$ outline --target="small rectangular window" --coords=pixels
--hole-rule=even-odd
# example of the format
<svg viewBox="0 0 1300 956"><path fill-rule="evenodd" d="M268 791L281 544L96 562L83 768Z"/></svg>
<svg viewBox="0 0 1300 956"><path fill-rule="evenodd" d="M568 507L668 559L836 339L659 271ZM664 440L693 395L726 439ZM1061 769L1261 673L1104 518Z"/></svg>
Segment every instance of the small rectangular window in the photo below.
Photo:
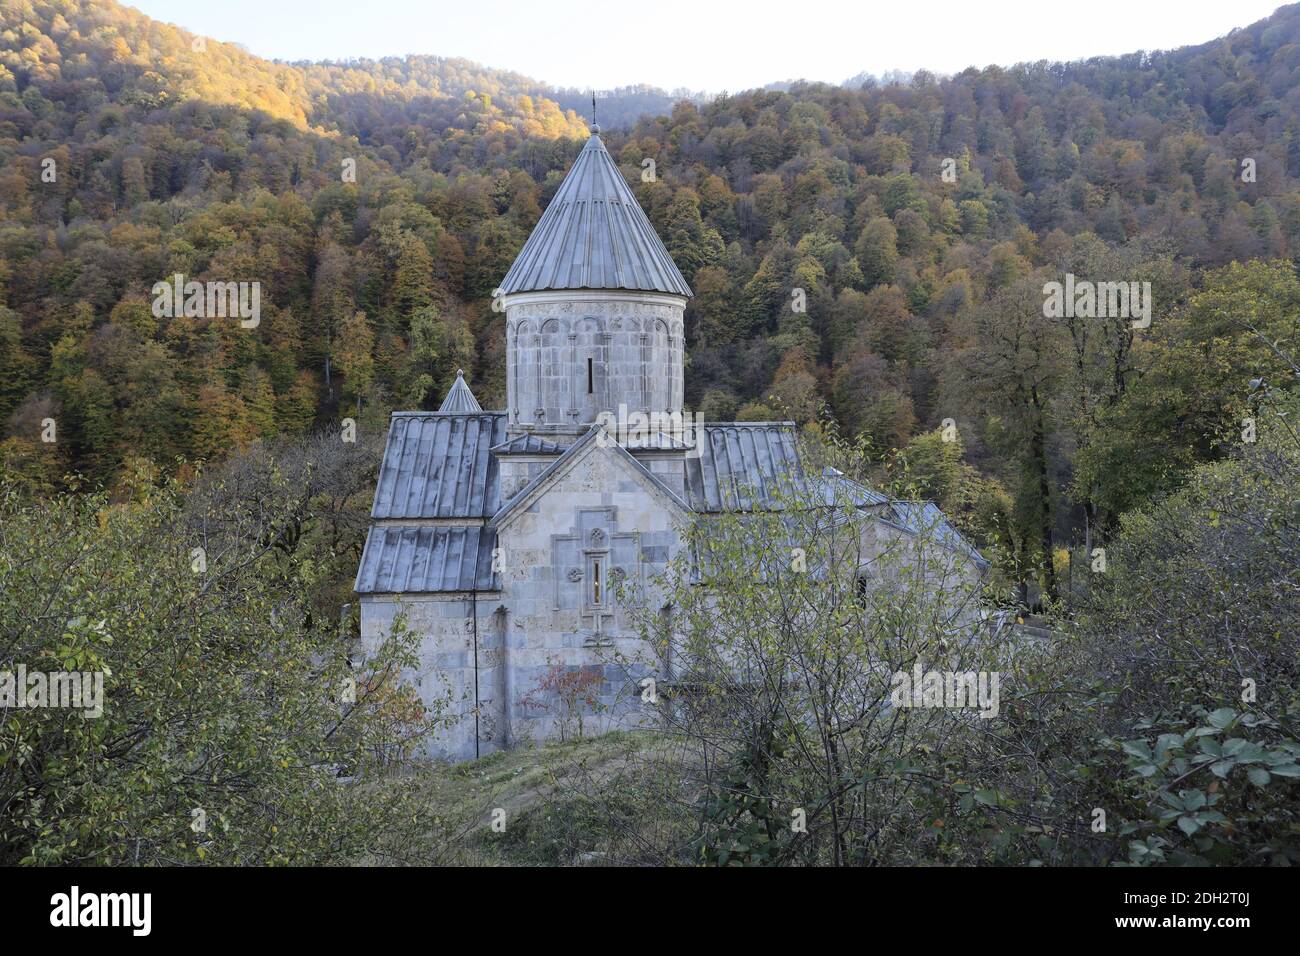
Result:
<svg viewBox="0 0 1300 956"><path fill-rule="evenodd" d="M593 359L589 357L587 359L587 394L593 394L594 388L593 363Z"/></svg>
<svg viewBox="0 0 1300 956"><path fill-rule="evenodd" d="M600 560L593 560L592 565L592 604L599 607L602 603L603 594L602 563Z"/></svg>

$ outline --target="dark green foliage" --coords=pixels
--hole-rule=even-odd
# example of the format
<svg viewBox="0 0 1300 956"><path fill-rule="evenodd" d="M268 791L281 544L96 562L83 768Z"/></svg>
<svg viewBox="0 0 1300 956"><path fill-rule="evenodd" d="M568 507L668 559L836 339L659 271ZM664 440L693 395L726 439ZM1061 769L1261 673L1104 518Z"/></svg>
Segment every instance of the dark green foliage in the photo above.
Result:
<svg viewBox="0 0 1300 956"><path fill-rule="evenodd" d="M400 628L361 662L347 624L339 628L336 559L355 568L373 452L331 453L332 437L243 458L201 480L187 492L147 471L136 472L114 494L60 495L46 501L0 482L0 670L99 672L102 676L101 714L88 717L71 709L5 708L0 730L0 864L344 864L362 861L433 861L442 835L434 810L401 781L379 782L387 765L408 755L416 739L439 720L396 677L413 663L417 636Z"/></svg>
<svg viewBox="0 0 1300 956"><path fill-rule="evenodd" d="M953 417L972 465L1016 493L1027 593L1050 583L1051 549L1085 520L1104 534L1119 512L1177 484L1194 464L1219 454L1214 432L1245 383L1234 367L1206 394L1191 386L1178 356L1176 312L1201 283L1200 270L1230 261L1290 256L1300 230L1289 63L1300 18L1289 8L1217 42L1166 53L966 71L947 80L841 88L807 84L680 104L665 117L630 122L637 109L665 102L655 90L624 90L627 102L609 108L630 125L605 137L698 296L687 315L692 361L686 402L715 414L769 414L772 394L786 397L780 353L799 346L809 360L799 405L826 404L849 431L864 433L882 453ZM106 3L3 2L0 54L0 463L45 488L70 471L109 482L134 458L217 457L260 436L395 407L434 406L461 365L486 408L503 403L502 330L486 303L586 135L584 121L527 78L433 56L331 64L274 64ZM1108 350L1076 338L1079 355L1047 384L1038 431L963 400L974 355L970 315L1027 276L1125 278L1160 273L1153 330ZM178 272L192 278L262 282L263 323L249 332L209 319L154 319L151 285ZM41 447L38 425L49 416L61 423L59 448ZM805 290L808 312L792 313L792 289ZM655 182L638 179L644 157L656 160Z"/></svg>

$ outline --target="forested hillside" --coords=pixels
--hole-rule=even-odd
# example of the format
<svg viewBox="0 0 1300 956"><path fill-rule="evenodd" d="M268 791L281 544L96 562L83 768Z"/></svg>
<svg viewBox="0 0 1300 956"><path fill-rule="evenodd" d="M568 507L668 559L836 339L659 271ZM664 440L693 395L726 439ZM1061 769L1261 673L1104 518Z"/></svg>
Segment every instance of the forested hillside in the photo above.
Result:
<svg viewBox="0 0 1300 956"><path fill-rule="evenodd" d="M1283 8L1269 19L1198 47L1067 64L1036 63L850 89L815 84L686 103L603 137L696 294L688 312L687 405L713 419L783 417L869 439L886 481L939 500L1024 584L1055 591L1059 548L1086 526L1103 535L1121 514L1178 485L1195 465L1227 456L1257 395L1293 384L1300 288L1291 260L1300 242L1300 8ZM179 459L214 459L260 438L302 432L351 414L376 431L391 408L434 407L461 365L486 408L504 401L504 329L490 297L586 137L585 121L527 78L441 57L309 65L272 63L105 2L0 0L0 470L40 489L64 487L73 473L110 486L141 456L173 469ZM1150 281L1152 325L1044 318L1042 286L1068 273L1098 281ZM261 282L262 321L251 331L225 319L155 318L150 287L180 272L186 279ZM58 443L40 441L46 418L58 422Z"/></svg>

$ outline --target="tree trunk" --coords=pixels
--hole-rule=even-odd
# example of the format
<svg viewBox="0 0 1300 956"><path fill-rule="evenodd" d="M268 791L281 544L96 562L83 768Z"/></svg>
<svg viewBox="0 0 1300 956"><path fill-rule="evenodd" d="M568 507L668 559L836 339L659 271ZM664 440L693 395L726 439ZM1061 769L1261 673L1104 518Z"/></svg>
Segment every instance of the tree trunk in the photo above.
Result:
<svg viewBox="0 0 1300 956"><path fill-rule="evenodd" d="M1047 601L1054 600L1057 592L1053 562L1053 526L1049 475L1045 435L1045 416L1036 387L1031 392L1035 415L1031 439L1031 456L1037 479L1040 502L1040 526L1039 530L1043 587L1043 599Z"/></svg>

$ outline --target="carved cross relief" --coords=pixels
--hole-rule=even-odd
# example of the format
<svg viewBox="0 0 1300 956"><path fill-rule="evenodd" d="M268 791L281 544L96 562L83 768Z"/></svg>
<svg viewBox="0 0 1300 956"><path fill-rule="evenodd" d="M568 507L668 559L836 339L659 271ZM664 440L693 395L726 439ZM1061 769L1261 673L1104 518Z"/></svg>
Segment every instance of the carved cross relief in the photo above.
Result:
<svg viewBox="0 0 1300 956"><path fill-rule="evenodd" d="M640 532L634 531L624 532L617 530L617 507L578 509L575 522L569 534L552 536L552 560L556 610L576 610L587 632L587 642L602 643L615 624L617 586L630 574L640 575Z"/></svg>

